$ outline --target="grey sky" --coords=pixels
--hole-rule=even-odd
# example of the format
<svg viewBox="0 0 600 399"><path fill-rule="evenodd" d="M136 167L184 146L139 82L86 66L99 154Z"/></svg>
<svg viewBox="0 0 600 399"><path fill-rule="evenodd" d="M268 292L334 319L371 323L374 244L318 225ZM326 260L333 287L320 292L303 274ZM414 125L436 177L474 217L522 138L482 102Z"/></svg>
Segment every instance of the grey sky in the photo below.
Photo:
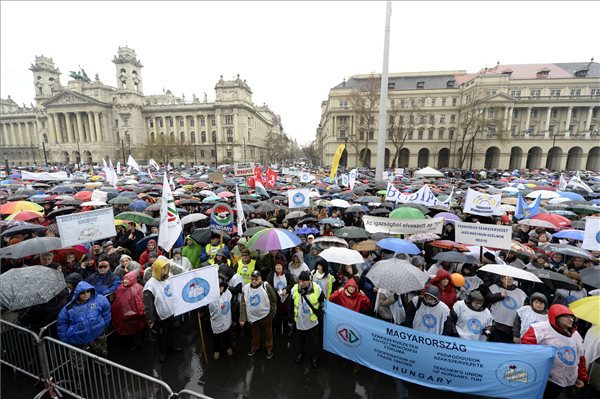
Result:
<svg viewBox="0 0 600 399"><path fill-rule="evenodd" d="M385 12L385 2L53 2L18 2L1 0L0 8L0 94L3 99L9 94L19 104L33 102L32 75L28 68L36 55L51 56L62 73L61 82L66 85L68 72L82 66L91 78L97 72L104 83L115 86L115 69L111 61L119 46L126 45L135 50L143 64L144 93L159 94L164 88L190 99L194 92L200 99L205 91L210 101L214 98L214 87L221 74L228 80L238 73L252 87L254 103L265 103L281 116L286 132L304 145L313 139L320 115L320 103L327 98L329 90L347 76L381 71ZM500 61L504 64L588 61L598 49L597 17L600 13L600 2L393 2L392 10L389 72L398 72L466 69L471 72Z"/></svg>

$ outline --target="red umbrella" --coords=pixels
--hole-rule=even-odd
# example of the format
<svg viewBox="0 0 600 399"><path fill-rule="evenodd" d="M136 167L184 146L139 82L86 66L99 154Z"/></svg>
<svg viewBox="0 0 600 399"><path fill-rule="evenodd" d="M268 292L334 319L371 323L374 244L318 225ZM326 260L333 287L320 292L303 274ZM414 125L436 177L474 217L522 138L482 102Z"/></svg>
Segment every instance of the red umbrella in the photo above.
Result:
<svg viewBox="0 0 600 399"><path fill-rule="evenodd" d="M559 229L571 226L571 221L567 218L563 216L556 214L544 213L546 214L538 214L531 217L530 219L537 220L542 220L552 224L558 229Z"/></svg>
<svg viewBox="0 0 600 399"><path fill-rule="evenodd" d="M55 261L62 264L65 260L68 254L74 254L77 261L81 260L82 256L87 254L88 250L83 244L78 244L74 246L67 248L59 249L51 251L55 256Z"/></svg>
<svg viewBox="0 0 600 399"><path fill-rule="evenodd" d="M534 187L532 191L544 190L551 191L556 191L556 188L555 188L551 186L545 185L542 185Z"/></svg>
<svg viewBox="0 0 600 399"><path fill-rule="evenodd" d="M465 245L451 241L447 240L438 240L428 243L428 245L439 248L452 250L450 249L457 249L462 252L466 252L470 250L465 246Z"/></svg>
<svg viewBox="0 0 600 399"><path fill-rule="evenodd" d="M228 191L224 191L219 193L216 195L222 198L228 198L233 197L236 195L233 193Z"/></svg>
<svg viewBox="0 0 600 399"><path fill-rule="evenodd" d="M80 201L85 202L91 201L92 196L92 192L90 191L82 191L78 192L72 197Z"/></svg>

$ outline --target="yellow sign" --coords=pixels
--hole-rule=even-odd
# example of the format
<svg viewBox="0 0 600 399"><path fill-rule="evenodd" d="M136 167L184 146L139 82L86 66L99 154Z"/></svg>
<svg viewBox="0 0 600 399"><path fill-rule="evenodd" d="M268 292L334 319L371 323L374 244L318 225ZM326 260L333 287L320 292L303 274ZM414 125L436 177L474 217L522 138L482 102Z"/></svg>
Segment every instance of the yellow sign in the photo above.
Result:
<svg viewBox="0 0 600 399"><path fill-rule="evenodd" d="M338 167L339 163L340 160L345 148L345 144L341 144L337 149L334 155L332 164L331 168L330 179L330 183L334 181L333 180L337 172Z"/></svg>

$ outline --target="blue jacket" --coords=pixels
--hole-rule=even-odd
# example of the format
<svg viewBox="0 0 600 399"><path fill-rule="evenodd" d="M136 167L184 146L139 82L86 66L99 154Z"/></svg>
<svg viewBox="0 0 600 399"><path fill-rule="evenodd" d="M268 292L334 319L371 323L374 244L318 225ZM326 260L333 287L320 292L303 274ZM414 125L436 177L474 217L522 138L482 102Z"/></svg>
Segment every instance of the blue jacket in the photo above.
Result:
<svg viewBox="0 0 600 399"><path fill-rule="evenodd" d="M107 299L102 295L97 294L93 286L84 281L78 284L74 292L73 297L69 303L62 308L58 316L57 323L58 340L74 345L81 346L89 343L101 335L106 328L110 325L111 319L111 307ZM92 289L92 294L89 300L85 303L79 303L77 300L80 292Z"/></svg>
<svg viewBox="0 0 600 399"><path fill-rule="evenodd" d="M91 275L85 280L95 288L97 294L104 295L111 293L116 291L122 280L113 272L109 270L104 276L100 276L98 272Z"/></svg>

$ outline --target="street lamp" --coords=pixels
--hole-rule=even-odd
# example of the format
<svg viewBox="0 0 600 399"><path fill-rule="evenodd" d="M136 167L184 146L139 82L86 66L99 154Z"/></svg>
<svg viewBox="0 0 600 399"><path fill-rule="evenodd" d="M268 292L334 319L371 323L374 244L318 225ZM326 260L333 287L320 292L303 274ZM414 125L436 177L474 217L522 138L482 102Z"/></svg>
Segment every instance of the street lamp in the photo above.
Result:
<svg viewBox="0 0 600 399"><path fill-rule="evenodd" d="M217 147L217 137L216 132L213 132L212 137L214 144L215 162L215 168L218 168L218 164Z"/></svg>

